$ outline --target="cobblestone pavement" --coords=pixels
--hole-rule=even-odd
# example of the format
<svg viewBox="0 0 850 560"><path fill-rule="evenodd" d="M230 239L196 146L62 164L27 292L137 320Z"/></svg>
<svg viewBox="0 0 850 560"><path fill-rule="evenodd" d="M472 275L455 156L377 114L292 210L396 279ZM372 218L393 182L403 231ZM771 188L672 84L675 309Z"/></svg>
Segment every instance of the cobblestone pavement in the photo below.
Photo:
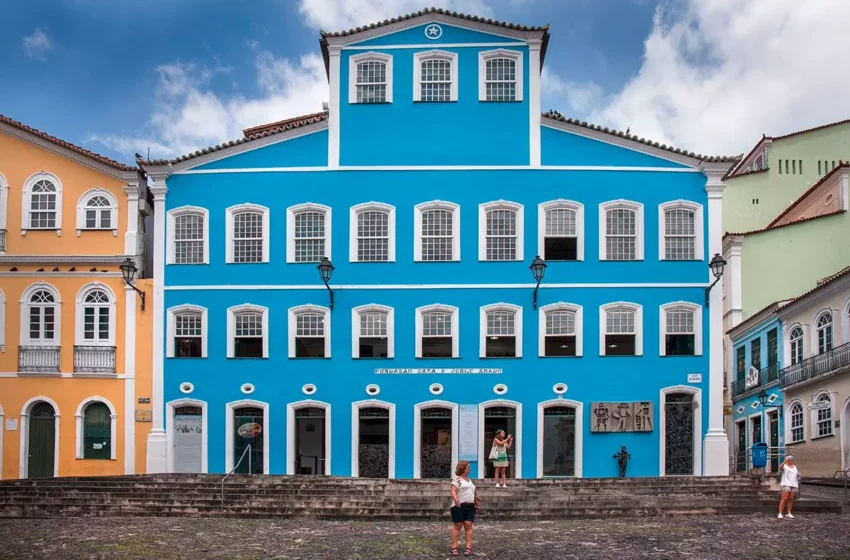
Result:
<svg viewBox="0 0 850 560"><path fill-rule="evenodd" d="M442 559L449 557L449 523L337 522L302 520L234 520L178 518L81 518L77 519L42 519L0 520L0 558L6 560L30 558L71 560L84 559L225 559L232 560L265 559L310 560L326 559L377 560ZM475 558L514 560L543 559L621 560L642 559L738 560L761 559L850 559L850 515L800 515L794 520L781 520L768 515L553 521L476 523Z"/></svg>

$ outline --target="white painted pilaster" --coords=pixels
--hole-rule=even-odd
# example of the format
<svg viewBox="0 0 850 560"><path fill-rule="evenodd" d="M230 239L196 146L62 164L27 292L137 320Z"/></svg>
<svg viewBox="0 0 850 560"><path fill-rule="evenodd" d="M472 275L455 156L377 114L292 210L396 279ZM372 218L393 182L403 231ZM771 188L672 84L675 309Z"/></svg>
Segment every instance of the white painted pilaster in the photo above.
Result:
<svg viewBox="0 0 850 560"><path fill-rule="evenodd" d="M541 70L540 59L540 55L542 40L528 40L529 50L529 127L530 156L529 165L532 167L540 167L541 163L541 136L540 81Z"/></svg>
<svg viewBox="0 0 850 560"><path fill-rule="evenodd" d="M742 322L742 250L743 236L729 236L723 241L723 255L727 262L724 276L726 299L726 306L725 313L728 318L726 330L733 328Z"/></svg>
<svg viewBox="0 0 850 560"><path fill-rule="evenodd" d="M125 394L124 413L124 474L135 474L135 414L136 382L135 378L136 366L136 315L137 295L131 286L125 286L125 331L124 354L125 358L124 369Z"/></svg>
<svg viewBox="0 0 850 560"><path fill-rule="evenodd" d="M329 53L329 108L328 125L329 129L328 162L328 167L333 168L339 167L340 135L340 124L339 113L340 109L341 67L341 47L332 45L328 47Z"/></svg>
<svg viewBox="0 0 850 560"><path fill-rule="evenodd" d="M169 171L157 173L148 171L152 181L150 189L154 197L154 217L153 306L152 329L153 333L152 372L152 415L153 425L147 441L146 473L167 473L167 440L164 428L164 381L163 377L164 355L163 338L164 320L164 280L166 217L165 201L168 190L166 182Z"/></svg>
<svg viewBox="0 0 850 560"><path fill-rule="evenodd" d="M136 255L138 252L138 223L140 192L139 181L130 181L124 189L127 196L127 222L125 234L125 244L124 255Z"/></svg>
<svg viewBox="0 0 850 560"><path fill-rule="evenodd" d="M729 444L723 421L723 302L722 298L724 277L710 292L709 309L709 330L708 351L709 361L708 400L708 429L705 435L703 459L704 463L703 474L707 476L724 476L729 474ZM708 252L706 256L707 262L716 254L722 253L722 197L725 186L723 178L730 165L725 163L703 163L700 168L707 178L705 189L708 196ZM707 266L708 282L713 282L715 278Z"/></svg>

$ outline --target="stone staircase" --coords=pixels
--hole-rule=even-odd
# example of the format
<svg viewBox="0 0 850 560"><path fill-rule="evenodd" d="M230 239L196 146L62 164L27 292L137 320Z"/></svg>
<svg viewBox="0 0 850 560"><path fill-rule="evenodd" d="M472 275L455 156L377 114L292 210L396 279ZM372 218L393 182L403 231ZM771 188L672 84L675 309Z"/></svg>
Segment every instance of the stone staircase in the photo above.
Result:
<svg viewBox="0 0 850 560"><path fill-rule="evenodd" d="M259 518L304 516L321 519L393 519L426 520L447 519L450 501L448 481L367 479L332 477L258 476L234 475L227 480L222 491L221 475L180 475L170 474L109 477L54 478L0 481L0 517L167 516ZM775 483L748 477L696 478L665 477L655 478L537 480L511 481L509 488L495 489L491 481L478 484L483 506L479 518L487 520L543 519L771 513L777 511L778 495ZM841 501L814 498L801 500L794 505L794 512L842 513Z"/></svg>

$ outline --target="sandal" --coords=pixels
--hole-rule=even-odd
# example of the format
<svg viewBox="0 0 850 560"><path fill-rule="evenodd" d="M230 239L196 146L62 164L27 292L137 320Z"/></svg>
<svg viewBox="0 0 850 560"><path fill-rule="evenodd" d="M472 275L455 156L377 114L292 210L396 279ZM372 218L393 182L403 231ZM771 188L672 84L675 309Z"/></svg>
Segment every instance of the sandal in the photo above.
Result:
<svg viewBox="0 0 850 560"><path fill-rule="evenodd" d="M454 556L458 556L459 554L458 549L455 547L451 549L451 555Z"/></svg>
<svg viewBox="0 0 850 560"><path fill-rule="evenodd" d="M464 556L470 556L472 555L472 551L471 548L466 547L468 548L465 549Z"/></svg>

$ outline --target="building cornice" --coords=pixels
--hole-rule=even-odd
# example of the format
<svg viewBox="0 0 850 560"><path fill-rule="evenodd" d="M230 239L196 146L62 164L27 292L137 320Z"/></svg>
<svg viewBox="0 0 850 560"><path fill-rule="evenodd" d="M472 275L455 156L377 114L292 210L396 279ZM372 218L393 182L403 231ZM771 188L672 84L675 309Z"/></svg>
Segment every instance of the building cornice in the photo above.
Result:
<svg viewBox="0 0 850 560"><path fill-rule="evenodd" d="M835 295L844 291L850 291L850 273L845 273L840 276L819 286L800 296L783 307L777 312L782 320L787 320L790 316L810 307L818 307L818 304L824 300L834 297Z"/></svg>
<svg viewBox="0 0 850 560"><path fill-rule="evenodd" d="M57 264L83 265L88 264L119 264L127 258L133 258L133 255L7 255L0 255L0 264L16 265Z"/></svg>

